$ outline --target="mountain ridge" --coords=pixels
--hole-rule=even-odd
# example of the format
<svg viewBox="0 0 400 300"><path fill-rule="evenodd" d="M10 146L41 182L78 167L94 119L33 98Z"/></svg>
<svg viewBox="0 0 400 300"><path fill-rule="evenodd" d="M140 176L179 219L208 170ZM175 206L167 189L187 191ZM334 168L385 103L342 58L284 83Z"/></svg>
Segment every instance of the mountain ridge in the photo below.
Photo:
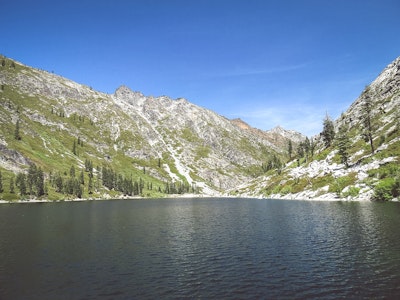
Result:
<svg viewBox="0 0 400 300"><path fill-rule="evenodd" d="M274 156L283 156L271 142L251 132L245 131L232 124L230 120L211 111L193 104L182 98L174 100L166 96L154 97L135 92L125 86L121 86L112 94L105 94L52 73L28 67L8 58L0 57L2 64L0 68L1 98L1 131L0 142L3 146L1 154L0 166L5 174L6 181L10 181L19 172L26 173L28 168L32 164L40 165L51 182L52 170L60 174L63 180L68 181L68 165L81 168L85 160L93 160L98 166L93 169L99 184L95 192L84 192L83 197L116 195L115 190L102 187L101 171L103 167L121 171L123 175L139 180L146 176L148 183L158 184L158 193L150 188L144 196L158 196L169 192L169 186L178 182L209 195L221 195L224 191L252 178L264 162ZM53 183L49 182L48 186L50 197L55 199L69 197L56 192ZM23 140L14 140L13 131L18 121ZM9 154L14 150L17 156L29 159L20 164ZM6 198L20 198L17 194L7 193ZM89 189L84 182L82 189ZM85 146L76 148L76 144Z"/></svg>
<svg viewBox="0 0 400 300"><path fill-rule="evenodd" d="M105 198L136 195L147 197L160 197L170 194L193 193L215 196L227 195L253 197L330 199L338 197L352 199L377 198L378 190L391 176L397 180L399 143L398 132L400 81L400 57L390 63L333 124L336 136L331 145L325 148L322 134L309 138L300 133L277 126L267 131L254 128L240 119L230 120L212 111L194 104L183 98L173 99L166 96L146 96L123 85L117 88L113 94L103 93L52 73L32 68L0 55L0 104L0 170L3 174L3 198L13 200L29 198L69 199L77 196L70 185L74 184L81 198ZM39 169L44 171L46 194L36 195L32 189L27 193L11 191L11 186L20 174L28 174ZM340 127L348 127L347 136L350 168L342 163L338 148ZM373 103L369 115L372 130L368 138L364 126L365 108L367 103ZM375 146L376 152L368 153L369 145ZM74 172L81 169L80 182Z"/></svg>

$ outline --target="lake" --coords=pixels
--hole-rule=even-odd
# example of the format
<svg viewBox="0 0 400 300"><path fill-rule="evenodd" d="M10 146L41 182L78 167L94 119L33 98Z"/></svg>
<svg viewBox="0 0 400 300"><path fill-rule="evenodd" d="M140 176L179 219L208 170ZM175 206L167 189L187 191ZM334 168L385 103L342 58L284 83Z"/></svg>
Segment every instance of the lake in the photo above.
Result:
<svg viewBox="0 0 400 300"><path fill-rule="evenodd" d="M372 298L379 299L400 297L400 203L287 201L281 200L195 198L185 199L121 200L30 204L0 204L0 299L165 299L188 298L219 299L335 299L339 298L354 299Z"/></svg>

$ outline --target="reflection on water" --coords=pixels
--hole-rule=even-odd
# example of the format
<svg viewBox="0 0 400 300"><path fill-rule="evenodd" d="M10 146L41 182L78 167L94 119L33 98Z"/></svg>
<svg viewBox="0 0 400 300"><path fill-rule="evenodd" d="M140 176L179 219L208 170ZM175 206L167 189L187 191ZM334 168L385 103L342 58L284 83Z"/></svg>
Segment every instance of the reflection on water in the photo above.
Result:
<svg viewBox="0 0 400 300"><path fill-rule="evenodd" d="M315 298L383 298L400 296L400 233L400 205L396 203L368 203L285 201L246 199L164 199L160 200L144 200L12 205L0 205L0 299L88 299L165 298Z"/></svg>

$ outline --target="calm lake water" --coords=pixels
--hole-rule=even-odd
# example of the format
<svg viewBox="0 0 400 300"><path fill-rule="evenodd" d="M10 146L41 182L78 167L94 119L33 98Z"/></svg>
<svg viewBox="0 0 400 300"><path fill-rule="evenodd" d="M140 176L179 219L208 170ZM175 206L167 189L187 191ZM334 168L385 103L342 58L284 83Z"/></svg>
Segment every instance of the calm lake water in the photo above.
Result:
<svg viewBox="0 0 400 300"><path fill-rule="evenodd" d="M400 298L400 203L368 203L287 201L247 199L200 199L123 200L90 202L0 205L0 299L153 299L186 298L221 299L329 299Z"/></svg>

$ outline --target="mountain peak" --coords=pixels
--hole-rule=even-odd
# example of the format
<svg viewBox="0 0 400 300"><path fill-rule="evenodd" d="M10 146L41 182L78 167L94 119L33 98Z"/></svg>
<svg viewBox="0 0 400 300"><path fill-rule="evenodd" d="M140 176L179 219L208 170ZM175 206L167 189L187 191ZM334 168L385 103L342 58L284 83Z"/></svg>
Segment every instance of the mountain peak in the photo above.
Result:
<svg viewBox="0 0 400 300"><path fill-rule="evenodd" d="M144 97L144 96L141 92L135 91L134 91L127 86L125 85L121 85L121 86L117 88L114 94L115 96L125 98L126 96L130 97L131 96L137 96Z"/></svg>
<svg viewBox="0 0 400 300"><path fill-rule="evenodd" d="M236 119L232 119L231 122L238 127L242 129L248 130L252 128L252 127L241 119L239 118L234 118Z"/></svg>

